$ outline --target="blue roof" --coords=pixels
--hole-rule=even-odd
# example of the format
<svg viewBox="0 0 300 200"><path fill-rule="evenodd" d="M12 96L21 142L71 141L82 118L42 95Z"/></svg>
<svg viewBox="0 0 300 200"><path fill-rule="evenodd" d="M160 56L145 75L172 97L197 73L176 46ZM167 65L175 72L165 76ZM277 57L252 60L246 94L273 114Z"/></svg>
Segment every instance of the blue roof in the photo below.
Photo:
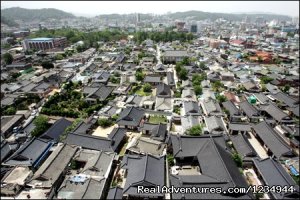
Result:
<svg viewBox="0 0 300 200"><path fill-rule="evenodd" d="M54 39L52 38L33 38L28 40L33 41L42 41L49 40L49 41Z"/></svg>
<svg viewBox="0 0 300 200"><path fill-rule="evenodd" d="M299 176L299 174L294 166L291 165L290 168L291 173L295 176Z"/></svg>

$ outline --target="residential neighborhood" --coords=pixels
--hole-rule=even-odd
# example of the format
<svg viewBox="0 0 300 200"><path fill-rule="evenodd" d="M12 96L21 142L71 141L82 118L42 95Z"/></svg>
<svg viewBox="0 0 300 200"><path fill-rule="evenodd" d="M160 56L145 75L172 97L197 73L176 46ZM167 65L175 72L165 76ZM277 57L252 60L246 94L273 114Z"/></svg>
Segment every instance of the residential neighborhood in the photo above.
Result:
<svg viewBox="0 0 300 200"><path fill-rule="evenodd" d="M278 19L276 15L264 17L249 14L235 20L224 17L198 20L190 16L179 20L166 15L149 18L137 12L130 21L126 18L118 20L108 18L104 21L93 19L69 19L26 23L22 21L22 26L9 26L1 21L1 199L296 199L300 198L299 181L299 145L300 141L299 94L299 18ZM159 189L164 188L180 188L180 192ZM191 192L194 187L199 192Z"/></svg>

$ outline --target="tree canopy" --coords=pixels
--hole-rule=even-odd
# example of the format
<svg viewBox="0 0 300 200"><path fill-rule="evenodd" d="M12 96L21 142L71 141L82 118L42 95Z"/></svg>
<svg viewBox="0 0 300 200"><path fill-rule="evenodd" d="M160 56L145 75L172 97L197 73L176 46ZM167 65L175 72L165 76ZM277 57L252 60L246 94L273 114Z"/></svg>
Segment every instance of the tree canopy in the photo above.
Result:
<svg viewBox="0 0 300 200"><path fill-rule="evenodd" d="M197 125L195 126L194 126L187 130L187 134L193 136L198 136L202 135L202 126L201 125Z"/></svg>
<svg viewBox="0 0 300 200"><path fill-rule="evenodd" d="M143 87L143 91L146 92L151 92L152 87L151 86L149 83L146 83Z"/></svg>
<svg viewBox="0 0 300 200"><path fill-rule="evenodd" d="M39 136L45 132L49 127L50 125L48 123L48 117L42 115L38 115L40 116L37 116L33 122L35 126L34 130L31 133L32 136Z"/></svg>
<svg viewBox="0 0 300 200"><path fill-rule="evenodd" d="M46 69L50 69L55 67L54 66L53 63L52 63L48 61L43 61L45 62L42 62L41 66Z"/></svg>
<svg viewBox="0 0 300 200"><path fill-rule="evenodd" d="M13 56L9 53L5 53L3 56L3 58L6 64L8 64L8 65L12 63L13 61Z"/></svg>

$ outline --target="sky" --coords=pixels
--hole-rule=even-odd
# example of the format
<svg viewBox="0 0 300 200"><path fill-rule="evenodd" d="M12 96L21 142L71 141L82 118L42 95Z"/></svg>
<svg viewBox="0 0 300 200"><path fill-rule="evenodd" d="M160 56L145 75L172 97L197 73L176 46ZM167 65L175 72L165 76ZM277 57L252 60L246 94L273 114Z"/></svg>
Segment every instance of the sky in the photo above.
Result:
<svg viewBox="0 0 300 200"><path fill-rule="evenodd" d="M102 14L110 14L115 13L119 14L138 13L166 14L168 12L180 12L194 10L209 12L234 13L270 13L286 15L294 17L299 15L299 1L171 1L99 1L1 1L1 9L13 7L18 7L34 9L45 8L55 8L78 15L85 16L94 16Z"/></svg>

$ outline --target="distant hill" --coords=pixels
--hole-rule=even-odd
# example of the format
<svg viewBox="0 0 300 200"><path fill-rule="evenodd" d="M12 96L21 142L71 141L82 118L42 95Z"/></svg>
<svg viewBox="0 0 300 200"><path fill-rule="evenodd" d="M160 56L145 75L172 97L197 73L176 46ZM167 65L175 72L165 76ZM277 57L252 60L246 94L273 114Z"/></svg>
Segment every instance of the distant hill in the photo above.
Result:
<svg viewBox="0 0 300 200"><path fill-rule="evenodd" d="M177 12L164 15L165 16L170 17L170 18L175 20L176 19L183 20L188 17L191 19L198 20L203 20L208 19L215 20L221 18L223 18L227 20L233 20L240 21L244 19L247 15L250 19L254 19L257 17L263 17L264 19L269 21L274 19L283 20L290 20L291 18L292 17L282 15L272 14L264 14L266 13L260 14L238 14L218 13L214 13L199 11L187 11L183 12ZM104 15L98 15L97 17L99 18L111 20L126 19L135 19L136 15L134 14L106 14ZM140 18L143 20L146 19L150 19L154 17L150 14L140 14Z"/></svg>
<svg viewBox="0 0 300 200"><path fill-rule="evenodd" d="M18 27L19 25L13 20L9 19L5 16L1 16L1 23L5 24L11 27Z"/></svg>
<svg viewBox="0 0 300 200"><path fill-rule="evenodd" d="M22 20L20 21L29 22L38 19L42 21L44 20L51 19L63 19L68 18L75 17L74 15L60 10L51 8L37 9L28 9L17 7L12 7L14 8L9 8L1 10L1 22L6 24L9 23L11 24L17 20Z"/></svg>
<svg viewBox="0 0 300 200"><path fill-rule="evenodd" d="M51 8L37 9L28 9L17 7L8 8L1 10L1 22L10 26L17 26L17 21L32 22L30 21L36 20L45 21L49 19L57 19L76 18L76 16L70 13L65 12L60 10ZM218 13L214 13L198 11L193 10L191 11L181 12L177 12L164 15L155 15L156 20L160 16L168 17L174 20L176 19L183 20L187 18L197 20L201 20L208 19L215 20L219 18L223 18L227 20L238 21L242 21L247 15L250 19L254 19L257 17L263 17L264 19L269 21L274 19L281 20L291 20L291 17L282 15L271 14L264 14L266 13L258 14L236 14ZM95 17L97 18L104 19L109 21L111 20L115 21L123 19L135 21L136 17L135 13L130 14L111 14L99 15ZM154 16L151 14L140 14L141 20L151 20Z"/></svg>
<svg viewBox="0 0 300 200"><path fill-rule="evenodd" d="M214 13L198 11L188 11L184 12L178 12L169 14L167 15L173 19L183 19L187 17L193 17L193 19L197 20L201 20L208 19L215 20L219 18L223 18L227 20L237 20L239 21L243 19L247 16L251 19L255 19L257 17L262 17L266 20L271 20L275 19L282 20L291 20L291 17L283 15L271 14L238 14L218 13Z"/></svg>

